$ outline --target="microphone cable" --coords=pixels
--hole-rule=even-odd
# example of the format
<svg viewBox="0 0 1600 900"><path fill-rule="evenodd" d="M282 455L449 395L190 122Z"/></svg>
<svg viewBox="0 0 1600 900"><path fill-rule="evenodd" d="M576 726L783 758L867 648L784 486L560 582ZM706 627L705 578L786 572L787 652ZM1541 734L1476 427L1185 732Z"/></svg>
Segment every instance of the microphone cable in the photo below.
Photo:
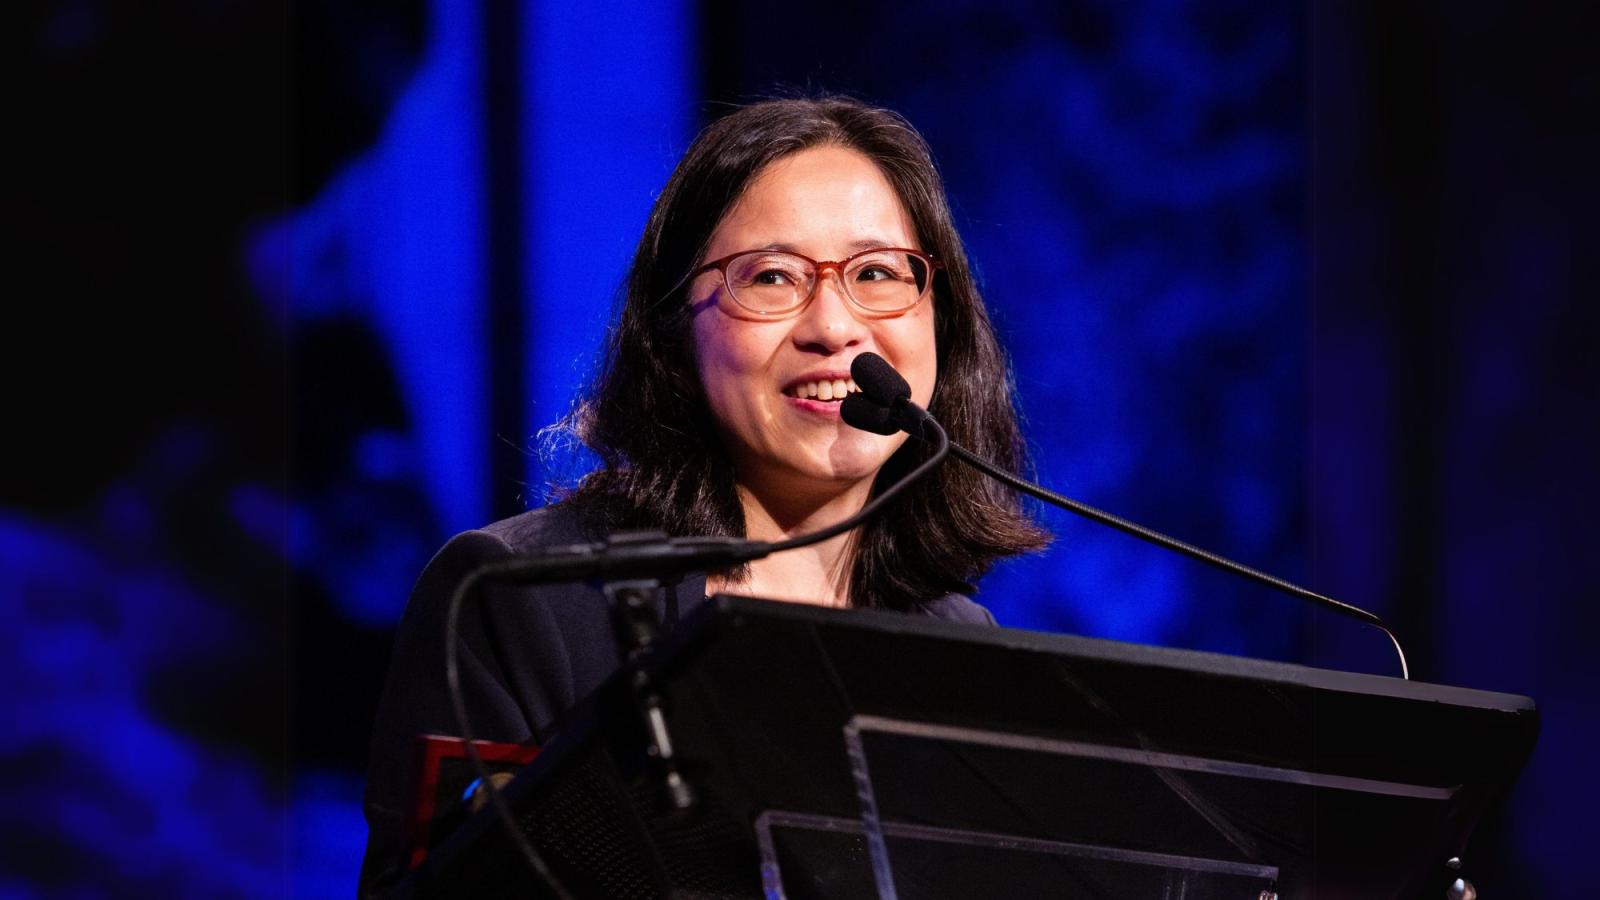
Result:
<svg viewBox="0 0 1600 900"><path fill-rule="evenodd" d="M1409 680L1409 668L1405 653L1396 635L1379 616L1369 611L1313 591L1054 492L1003 470L945 438L944 443L955 458L1008 486L1073 513L1200 562L1313 603L1381 630L1389 639L1397 655L1402 679ZM840 412L848 424L866 431L883 434L903 430L920 440L934 418L910 400L910 387L890 364L872 352L860 354L852 363L852 377L863 391L846 398Z"/></svg>

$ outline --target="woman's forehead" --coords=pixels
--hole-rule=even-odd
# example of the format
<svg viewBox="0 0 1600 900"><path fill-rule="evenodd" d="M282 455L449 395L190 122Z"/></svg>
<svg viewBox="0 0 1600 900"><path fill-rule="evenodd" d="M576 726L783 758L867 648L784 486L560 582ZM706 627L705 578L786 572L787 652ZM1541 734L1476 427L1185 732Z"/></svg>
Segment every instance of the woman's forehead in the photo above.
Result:
<svg viewBox="0 0 1600 900"><path fill-rule="evenodd" d="M892 184L875 163L860 152L835 145L824 145L781 157L758 172L713 231L707 250L711 258L747 249L770 248L810 254L851 252L873 246L904 246L915 237L915 226Z"/></svg>

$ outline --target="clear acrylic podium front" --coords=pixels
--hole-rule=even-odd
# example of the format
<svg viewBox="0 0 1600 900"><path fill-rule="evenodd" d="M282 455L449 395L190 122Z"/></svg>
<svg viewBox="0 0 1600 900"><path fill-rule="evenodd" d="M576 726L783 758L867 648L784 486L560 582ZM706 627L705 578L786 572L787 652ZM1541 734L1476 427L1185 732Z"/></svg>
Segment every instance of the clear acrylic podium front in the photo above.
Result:
<svg viewBox="0 0 1600 900"><path fill-rule="evenodd" d="M1537 716L1526 698L1252 660L1055 635L963 626L886 613L841 612L719 596L687 618L648 662L664 696L677 753L698 800L688 813L667 811L622 681L609 682L565 722L561 734L508 790L525 832L575 895L608 897L929 898L1406 898L1430 896L1448 858L1467 857L1470 830L1521 768L1537 734ZM453 836L403 887L407 896L539 896L496 822L481 816Z"/></svg>

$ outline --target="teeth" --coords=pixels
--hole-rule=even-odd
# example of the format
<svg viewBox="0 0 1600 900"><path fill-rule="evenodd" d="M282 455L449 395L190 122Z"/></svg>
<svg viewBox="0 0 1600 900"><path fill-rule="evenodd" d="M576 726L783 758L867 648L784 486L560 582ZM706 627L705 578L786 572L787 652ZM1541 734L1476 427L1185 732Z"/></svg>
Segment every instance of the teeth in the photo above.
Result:
<svg viewBox="0 0 1600 900"><path fill-rule="evenodd" d="M842 400L848 393L857 393L861 390L852 379L834 379L796 384L785 390L786 395L802 399L812 398L825 401Z"/></svg>

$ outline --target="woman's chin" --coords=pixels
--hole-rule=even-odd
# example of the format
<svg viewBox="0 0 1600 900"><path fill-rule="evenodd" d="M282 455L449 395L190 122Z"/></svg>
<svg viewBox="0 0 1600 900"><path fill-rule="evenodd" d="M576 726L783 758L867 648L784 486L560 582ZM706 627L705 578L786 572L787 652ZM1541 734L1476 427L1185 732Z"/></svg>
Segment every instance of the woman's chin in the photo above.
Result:
<svg viewBox="0 0 1600 900"><path fill-rule="evenodd" d="M788 440L766 443L764 447L742 455L737 464L743 485L760 493L773 491L816 498L846 492L864 482L869 483L904 441L906 436L881 436L851 429L849 433L836 432L788 434Z"/></svg>
<svg viewBox="0 0 1600 900"><path fill-rule="evenodd" d="M888 437L861 432L841 435L820 453L812 470L821 478L840 484L849 485L872 480L904 440L904 436Z"/></svg>

